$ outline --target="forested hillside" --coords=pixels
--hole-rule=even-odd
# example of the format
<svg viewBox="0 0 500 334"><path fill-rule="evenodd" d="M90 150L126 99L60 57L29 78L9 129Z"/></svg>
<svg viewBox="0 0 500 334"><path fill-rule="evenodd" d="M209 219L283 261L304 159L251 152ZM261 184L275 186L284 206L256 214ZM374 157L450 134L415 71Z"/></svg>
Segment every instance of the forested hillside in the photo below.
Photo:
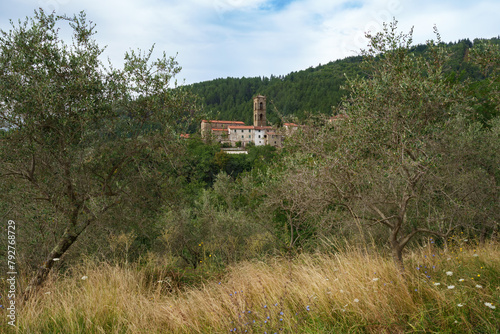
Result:
<svg viewBox="0 0 500 334"><path fill-rule="evenodd" d="M330 62L330 63L283 75L267 77L241 78L221 78L210 81L192 84L188 88L200 97L205 111L211 119L238 120L251 124L252 97L258 94L266 95L272 104L268 107L268 120L275 125L281 121L276 109L282 116L292 116L302 120L306 117L307 113L319 113L328 114L332 113L332 106L338 106L342 97L346 95L346 90L341 88L346 82L346 78L352 78L365 75L361 69L362 56L356 56ZM496 44L500 43L500 38L493 38L489 40L476 39L472 42L468 39L448 43L446 47L451 55L446 64L445 71L449 76L450 80L462 80L469 78L476 80L481 78L481 73L467 62L469 50L475 44L490 41ZM414 47L417 54L424 52L428 48L425 44Z"/></svg>

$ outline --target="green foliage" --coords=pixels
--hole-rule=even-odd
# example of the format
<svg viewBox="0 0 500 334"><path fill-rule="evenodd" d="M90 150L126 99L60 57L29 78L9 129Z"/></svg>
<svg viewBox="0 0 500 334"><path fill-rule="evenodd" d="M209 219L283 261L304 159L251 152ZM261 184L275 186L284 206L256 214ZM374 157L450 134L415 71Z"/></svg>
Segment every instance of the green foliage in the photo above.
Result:
<svg viewBox="0 0 500 334"><path fill-rule="evenodd" d="M242 182L243 176L264 171L277 155L276 148L268 146L252 146L248 148L248 154L228 154L222 151L219 144L205 143L196 135L184 141L185 145L179 167L173 174L177 179L181 196L178 202L165 206L163 218L160 223L164 231L163 236L156 241L157 246L162 245L184 263L196 269L202 264L215 268L219 268L235 261L257 255L259 251L269 247L269 240L273 238L269 233L263 232L259 224L250 216L247 196L254 184Z"/></svg>
<svg viewBox="0 0 500 334"><path fill-rule="evenodd" d="M315 226L309 235L317 237L334 227L351 234L357 230L363 239L365 227L370 226L381 236L389 241L395 260L402 266L402 249L420 233L429 233L444 237L457 227L493 230L499 213L497 176L499 138L495 126L497 120L483 124L474 120L479 101L469 99L469 80L450 81L444 69L449 57L448 49L439 41L430 41L423 51L412 47L412 31L408 34L398 33L395 21L382 32L369 37L371 42L364 54L363 69L366 77L349 78L347 87L351 93L337 110L348 117L332 122L312 118L296 135L289 139L281 160L272 168L266 181L266 202L276 222L287 225L289 246L293 247L295 238L306 237L304 227ZM474 60L476 67L485 68L485 64L497 68L494 55L497 49L493 48ZM483 96L493 105L497 105L496 94ZM495 76L490 73L489 78L494 83ZM484 64L480 64L480 59L486 59Z"/></svg>
<svg viewBox="0 0 500 334"><path fill-rule="evenodd" d="M247 146L248 154L228 154L221 150L221 145L217 143L205 143L200 137L195 135L186 141L187 145L182 155L182 167L177 171L176 175L185 182L190 193L196 196L199 189L206 189L213 186L219 172L224 172L236 179L241 173L266 169L278 153L275 147L267 146Z"/></svg>
<svg viewBox="0 0 500 334"><path fill-rule="evenodd" d="M233 179L224 172L219 172L216 181L211 189L200 191L192 203L166 211L162 223L165 230L162 241L170 252L180 258L195 269L201 265L212 268L222 268L231 263L256 256L265 249L270 247L271 235L262 231L262 227L255 220L251 220L246 207L241 205L247 189L240 182Z"/></svg>
<svg viewBox="0 0 500 334"><path fill-rule="evenodd" d="M79 238L81 250L102 243L108 229L119 232L124 229L138 229L137 241L147 247L149 233L155 236L155 224L148 224L165 201L172 199L168 184L171 180L163 177L174 163L175 152L178 148L178 134L184 130L195 108L189 96L184 90L171 88L171 79L181 70L174 58L165 56L152 61L152 49L147 53L131 51L125 55L125 69L105 68L99 60L102 50L94 40L95 26L87 21L83 12L73 17L48 15L39 9L33 17L6 32L2 31L0 39L0 118L8 128L2 132L0 152L0 177L14 184L11 192L24 200L15 203L3 198L14 206L31 203L22 213L18 206L13 217L23 225L31 221L48 233L44 235L33 233L32 238L42 238L39 242L50 246L48 253L34 252L37 247L28 239L21 247L32 254L35 261L42 264L30 287L36 287L44 280L54 264L53 258L60 258ZM68 45L59 36L62 23L68 23L73 35L72 43Z"/></svg>
<svg viewBox="0 0 500 334"><path fill-rule="evenodd" d="M221 167L216 162L215 156L220 150L219 144L205 144L199 136L194 136L185 141L187 142L186 149L182 156L182 166L177 175L182 178L185 182L194 186L193 190L194 190L196 194L197 188L205 188L212 185Z"/></svg>
<svg viewBox="0 0 500 334"><path fill-rule="evenodd" d="M471 63L475 64L478 71L482 76L480 80L474 82L469 85L469 92L471 96L471 100L474 101L472 107L474 111L471 116L472 119L480 122L484 125L494 118L500 116L500 101L498 96L500 95L500 53L499 49L500 43L500 39L493 39L489 41L476 41L475 46L471 51L469 55Z"/></svg>
<svg viewBox="0 0 500 334"><path fill-rule="evenodd" d="M370 76L370 80L360 79L350 81L350 88L353 94L344 107L350 118L349 122L341 125L339 131L346 141L345 145L351 154L347 159L346 177L335 177L343 194L356 209L358 217L386 226L390 231L389 240L401 263L400 252L407 242L419 232L433 233L444 236L457 226L468 226L478 212L475 208L478 203L476 193L490 193L493 197L487 196L482 198L486 203L495 198L496 187L489 185L489 177L478 163L466 163L468 154L479 148L477 138L490 137L490 132L478 125L459 120L471 114L470 102L467 98L467 82L449 82L443 70L448 58L448 51L438 42L429 41L426 51L418 55L411 51L412 35L397 34L395 21L382 32L371 37L371 44L365 52L366 58L365 64ZM489 163L496 163L496 153L488 157ZM461 145L457 145L457 139L461 141ZM453 160L447 158L455 156Z"/></svg>

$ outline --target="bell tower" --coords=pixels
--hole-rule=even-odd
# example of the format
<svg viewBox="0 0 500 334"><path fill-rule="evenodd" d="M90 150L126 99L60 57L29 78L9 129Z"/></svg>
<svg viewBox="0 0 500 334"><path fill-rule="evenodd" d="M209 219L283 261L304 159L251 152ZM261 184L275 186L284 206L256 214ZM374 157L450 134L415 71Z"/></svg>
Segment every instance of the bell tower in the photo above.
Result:
<svg viewBox="0 0 500 334"><path fill-rule="evenodd" d="M261 95L257 95L259 96L254 97L253 101L254 103L254 112L253 110L254 118L254 126L265 126L267 125L266 114L266 97Z"/></svg>

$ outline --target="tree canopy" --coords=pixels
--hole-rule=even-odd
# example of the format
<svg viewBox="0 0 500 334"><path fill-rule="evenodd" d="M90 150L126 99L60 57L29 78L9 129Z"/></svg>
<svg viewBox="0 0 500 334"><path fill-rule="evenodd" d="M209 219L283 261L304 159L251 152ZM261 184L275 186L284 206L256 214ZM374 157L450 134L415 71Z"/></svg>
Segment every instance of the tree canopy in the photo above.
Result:
<svg viewBox="0 0 500 334"><path fill-rule="evenodd" d="M194 105L184 92L171 86L171 79L181 70L174 58L165 56L152 60L152 49L146 53L132 51L125 54L125 64L122 70L104 67L99 58L103 51L94 40L95 25L88 21L84 13L71 17L48 14L39 9L34 16L17 25L13 24L9 32L2 31L0 41L0 118L6 127L1 133L0 162L0 178L16 180L16 185L11 191L24 201L36 203L32 212L17 212L27 218L45 211L52 219L45 221L35 220L35 224L43 231L56 236L50 243L51 247L41 264L27 292L42 283L53 266L54 260L62 257L86 229L100 230L108 224L116 224L118 217L126 217L121 223L140 224L166 201L161 167L175 159L176 140L194 111ZM60 39L60 24L67 23L73 33L71 45ZM148 208L148 215L141 215L143 208Z"/></svg>

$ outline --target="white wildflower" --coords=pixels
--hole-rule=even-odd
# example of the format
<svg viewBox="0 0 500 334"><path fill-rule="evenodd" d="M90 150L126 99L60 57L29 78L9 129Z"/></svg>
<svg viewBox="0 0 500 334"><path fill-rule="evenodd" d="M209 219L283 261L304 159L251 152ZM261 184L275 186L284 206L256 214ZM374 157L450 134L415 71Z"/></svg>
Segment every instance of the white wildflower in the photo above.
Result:
<svg viewBox="0 0 500 334"><path fill-rule="evenodd" d="M356 298L355 300L354 298L354 302L358 303L359 301L360 300Z"/></svg>
<svg viewBox="0 0 500 334"><path fill-rule="evenodd" d="M83 276L82 275L81 280L87 280L88 278L88 276Z"/></svg>
<svg viewBox="0 0 500 334"><path fill-rule="evenodd" d="M451 285L446 288L450 289L454 289L456 287L453 285Z"/></svg>
<svg viewBox="0 0 500 334"><path fill-rule="evenodd" d="M465 306L464 305L460 303L456 306L461 307Z"/></svg>
<svg viewBox="0 0 500 334"><path fill-rule="evenodd" d="M373 278L373 281L378 281L380 279L378 278Z"/></svg>
<svg viewBox="0 0 500 334"><path fill-rule="evenodd" d="M51 294L51 292L49 291L44 293L47 295Z"/></svg>
<svg viewBox="0 0 500 334"><path fill-rule="evenodd" d="M453 275L453 272L452 271L448 271L447 270L446 275L451 276Z"/></svg>
<svg viewBox="0 0 500 334"><path fill-rule="evenodd" d="M437 282L433 284L436 286L439 286L440 284L441 283Z"/></svg>
<svg viewBox="0 0 500 334"><path fill-rule="evenodd" d="M463 282L465 280L463 279L459 279L459 282Z"/></svg>
<svg viewBox="0 0 500 334"><path fill-rule="evenodd" d="M59 261L61 259L59 258L54 258L51 260L55 261Z"/></svg>
<svg viewBox="0 0 500 334"><path fill-rule="evenodd" d="M493 305L491 304L493 303L486 302L483 304L491 309L495 309L497 308Z"/></svg>
<svg viewBox="0 0 500 334"><path fill-rule="evenodd" d="M476 257L480 256L476 253L472 255L475 257Z"/></svg>
<svg viewBox="0 0 500 334"><path fill-rule="evenodd" d="M478 284L474 287L481 289L479 288L482 288L482 286Z"/></svg>

